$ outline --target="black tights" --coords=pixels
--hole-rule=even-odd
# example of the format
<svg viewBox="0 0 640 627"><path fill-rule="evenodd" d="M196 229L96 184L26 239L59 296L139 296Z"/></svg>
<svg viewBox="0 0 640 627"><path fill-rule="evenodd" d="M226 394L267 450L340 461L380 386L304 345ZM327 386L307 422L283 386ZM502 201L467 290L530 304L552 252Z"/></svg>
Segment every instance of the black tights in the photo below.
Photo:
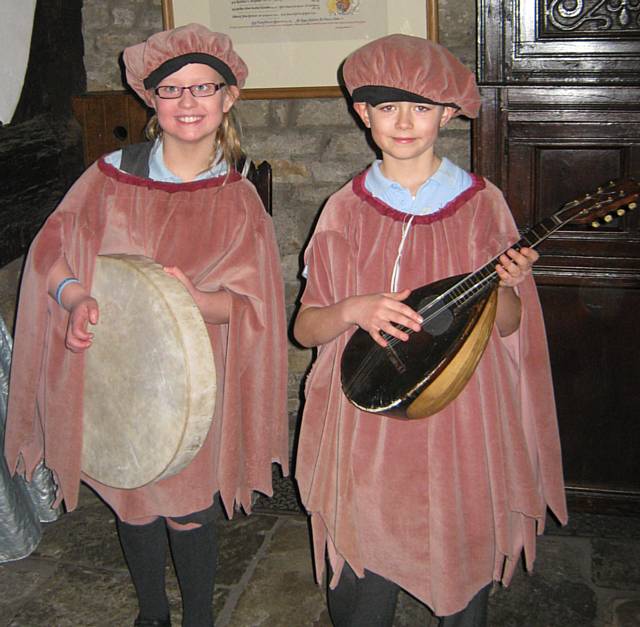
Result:
<svg viewBox="0 0 640 627"><path fill-rule="evenodd" d="M334 627L391 627L393 624L399 588L396 584L376 574L365 570L365 578L358 578L349 565L345 563L338 584L334 590L328 589L328 601L329 611ZM488 599L491 583L475 595L466 608L455 614L440 618L440 627L486 627Z"/></svg>
<svg viewBox="0 0 640 627"><path fill-rule="evenodd" d="M118 532L125 557L136 591L141 617L148 620L166 620L169 616L169 607L165 590L165 570L167 547L167 527L172 556L183 601L183 627L213 627L212 604L217 562L217 541L214 521L205 522L199 527L189 530L177 530L166 526L163 517L147 525L131 525L117 519Z"/></svg>

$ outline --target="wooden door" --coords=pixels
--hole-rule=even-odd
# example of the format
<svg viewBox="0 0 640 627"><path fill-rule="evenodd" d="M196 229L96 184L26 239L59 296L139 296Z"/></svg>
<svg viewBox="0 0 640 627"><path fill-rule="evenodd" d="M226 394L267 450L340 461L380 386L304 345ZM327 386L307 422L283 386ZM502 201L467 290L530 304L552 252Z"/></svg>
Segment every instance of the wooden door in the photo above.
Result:
<svg viewBox="0 0 640 627"><path fill-rule="evenodd" d="M483 103L481 115L474 127L474 168L502 188L522 231L575 198L581 197L608 180L629 176L640 177L640 9L625 16L616 3L545 0L481 0L478 5L480 30L478 67ZM640 303L640 229L638 213L631 213L597 229L571 225L559 231L540 247L542 257L535 271L548 333L567 485L574 507L582 506L601 511L616 509L640 510L640 347L640 333L635 329Z"/></svg>

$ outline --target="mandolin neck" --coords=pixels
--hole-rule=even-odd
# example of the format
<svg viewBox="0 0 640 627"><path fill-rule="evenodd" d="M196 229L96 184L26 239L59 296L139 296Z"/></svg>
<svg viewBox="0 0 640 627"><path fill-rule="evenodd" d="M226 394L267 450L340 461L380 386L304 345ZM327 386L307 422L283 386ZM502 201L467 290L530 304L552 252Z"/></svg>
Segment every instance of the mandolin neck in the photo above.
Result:
<svg viewBox="0 0 640 627"><path fill-rule="evenodd" d="M538 223L524 234L516 243L510 246L478 270L470 274L443 294L443 299L447 304L461 303L480 292L493 288L498 283L498 276L495 268L499 261L500 256L510 249L518 251L523 247L534 248L565 224L571 221L576 216L572 214L568 218L560 219L556 213Z"/></svg>

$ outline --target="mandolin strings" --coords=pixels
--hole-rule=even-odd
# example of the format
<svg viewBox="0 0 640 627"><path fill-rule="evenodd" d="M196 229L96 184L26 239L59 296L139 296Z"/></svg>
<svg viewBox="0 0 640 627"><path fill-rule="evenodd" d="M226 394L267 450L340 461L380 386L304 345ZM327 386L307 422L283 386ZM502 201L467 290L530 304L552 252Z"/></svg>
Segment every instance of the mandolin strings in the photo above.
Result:
<svg viewBox="0 0 640 627"><path fill-rule="evenodd" d="M493 283L497 277L495 267L499 262L499 258L510 249L519 250L523 247L534 248L560 228L575 218L579 212L575 212L563 219L558 218L559 214L579 205L579 201L571 201L563 206L561 210L537 224L529 230L514 244L508 247L486 264L476 271L472 272L435 299L417 311L421 315L425 315L434 304L445 300L452 295L456 296L428 315L420 325L423 327L450 306L459 304L483 291ZM396 345L400 340L385 333L392 346ZM397 325L400 329L410 335L416 332L411 329ZM536 230L541 228L545 231L541 234ZM459 294L455 294L458 290L462 290Z"/></svg>
<svg viewBox="0 0 640 627"><path fill-rule="evenodd" d="M496 282L497 274L495 268L501 255L511 248L518 250L524 246L533 248L562 226L574 219L575 214L563 221L557 219L555 214L541 222L525 233L518 242L507 248L478 270L468 275L426 305L416 311L423 317L421 328L453 305L458 305L489 288ZM368 378L385 356L385 350L392 349L403 341L383 331L382 336L387 342L387 347L382 347L378 350L379 344L374 344L363 359L351 378L350 385L357 385ZM402 325L395 325L410 337L415 331ZM541 226L545 232L541 235L535 230ZM565 210L570 207L565 205L561 211ZM433 312L428 313L431 308L435 308ZM575 205L575 201L567 204ZM545 223L550 223L550 229Z"/></svg>

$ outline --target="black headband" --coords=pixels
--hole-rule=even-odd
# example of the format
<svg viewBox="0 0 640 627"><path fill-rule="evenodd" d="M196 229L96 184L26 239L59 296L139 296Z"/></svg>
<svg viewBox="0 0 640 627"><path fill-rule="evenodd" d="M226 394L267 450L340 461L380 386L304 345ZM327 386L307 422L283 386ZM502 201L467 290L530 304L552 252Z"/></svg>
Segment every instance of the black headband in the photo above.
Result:
<svg viewBox="0 0 640 627"><path fill-rule="evenodd" d="M375 106L387 102L411 102L431 104L454 107L459 110L459 106L454 103L447 103L437 102L413 92L387 86L373 85L364 85L353 90L352 97L353 102L364 102Z"/></svg>
<svg viewBox="0 0 640 627"><path fill-rule="evenodd" d="M143 82L145 89L150 89L156 87L163 79L177 71L188 64L196 63L208 65L219 73L228 85L236 85L237 81L235 76L228 65L218 58L214 56L204 53L190 53L175 57L166 61L148 75Z"/></svg>

